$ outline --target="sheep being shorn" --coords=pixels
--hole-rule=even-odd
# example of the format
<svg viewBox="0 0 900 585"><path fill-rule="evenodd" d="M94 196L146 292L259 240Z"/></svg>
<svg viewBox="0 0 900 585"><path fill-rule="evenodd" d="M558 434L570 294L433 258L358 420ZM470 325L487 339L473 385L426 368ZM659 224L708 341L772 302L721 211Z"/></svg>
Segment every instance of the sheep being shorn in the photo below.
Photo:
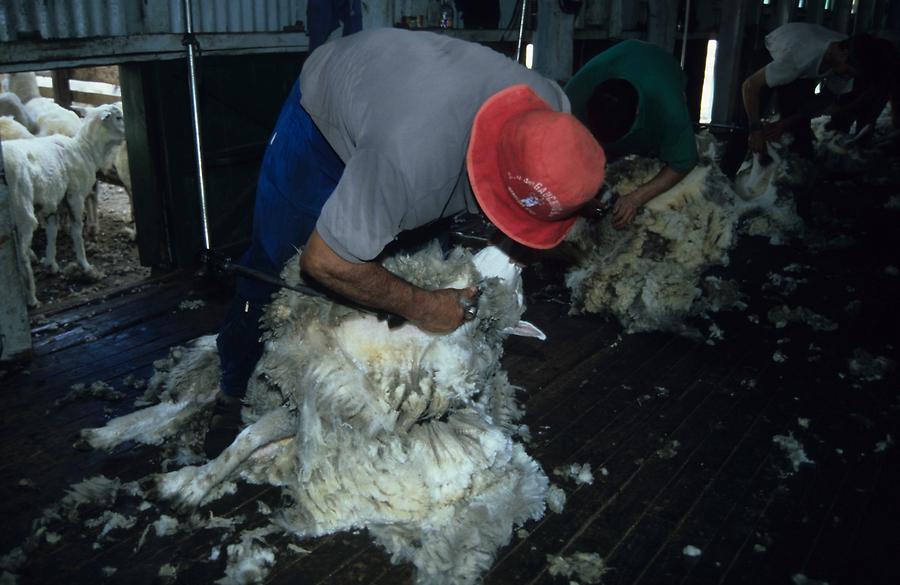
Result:
<svg viewBox="0 0 900 585"><path fill-rule="evenodd" d="M764 162L755 154L744 162L737 173L734 183L738 212L741 216L740 232L747 235L767 237L772 245L781 245L803 235L805 226L797 211L795 191L810 181L813 170L811 161L805 160L787 151L786 144L767 145L770 162Z"/></svg>
<svg viewBox="0 0 900 585"><path fill-rule="evenodd" d="M124 127L121 111L113 105L97 107L89 113L75 138L60 135L13 141L4 144L3 153L13 219L19 240L19 256L26 287L28 304L34 306L38 304L31 265L31 241L40 217L46 225L47 239L46 255L43 262L54 273L59 270L55 257L58 226L58 212L63 204L70 215L69 230L78 264L85 273L94 274L93 269L86 258L82 233L84 213L84 202L94 183L97 170L112 148L124 139Z"/></svg>
<svg viewBox="0 0 900 585"><path fill-rule="evenodd" d="M708 156L677 185L646 204L631 226L623 230L615 230L608 219L591 225L580 220L567 240L576 248L576 266L566 275L566 283L572 292L573 311L608 312L615 316L629 332L656 330L686 331L684 320L701 294L700 275L709 267L728 264L728 249L732 246L737 217L733 193L726 178ZM657 174L661 163L653 160L629 157L610 164L607 170L607 182L619 193L627 193Z"/></svg>
<svg viewBox="0 0 900 585"><path fill-rule="evenodd" d="M389 258L384 264L389 270L424 288L460 287L475 283L482 285L478 317L449 335L432 335L408 324L393 330L372 316L320 299L282 290L264 315L266 348L249 386L243 417L250 424L218 458L198 467L186 467L157 477L158 494L188 507L214 499L217 487L233 477L281 486L295 504L283 510L283 526L303 537L365 527L395 560L415 563L419 583L474 583L492 563L498 548L510 540L514 526L543 515L548 488L548 477L515 439L521 412L500 361L503 339L521 324L522 300L519 270L501 251L490 247L474 256L458 248L445 258L436 244L414 255ZM155 381L164 394L163 402L101 428L82 431L91 446L108 448L129 439L159 443L166 434L184 444L197 443L184 429L203 416L214 395L218 368L213 337L200 339L163 377L175 383ZM282 278L294 284L300 281L298 261L288 261ZM140 421L162 421L161 410L177 413L180 423L166 426ZM147 432L155 424L159 433Z"/></svg>

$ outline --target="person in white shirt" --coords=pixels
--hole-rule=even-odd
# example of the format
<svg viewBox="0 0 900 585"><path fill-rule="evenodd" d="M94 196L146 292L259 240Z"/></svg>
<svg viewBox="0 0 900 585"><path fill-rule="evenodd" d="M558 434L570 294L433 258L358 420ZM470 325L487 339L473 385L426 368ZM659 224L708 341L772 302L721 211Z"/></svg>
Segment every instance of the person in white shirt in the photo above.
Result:
<svg viewBox="0 0 900 585"><path fill-rule="evenodd" d="M755 152L764 152L766 142L778 139L786 130L794 134L794 145L799 151L811 150L812 138L809 120L816 109L822 105L815 100L815 87L821 81L823 98L847 93L852 89L854 70L851 64L851 46L847 36L816 24L800 23L788 23L766 35L765 44L773 60L747 78L742 85L743 100L749 123L748 147ZM764 87L776 88L776 105L780 119L772 124L763 125L760 116L760 93Z"/></svg>

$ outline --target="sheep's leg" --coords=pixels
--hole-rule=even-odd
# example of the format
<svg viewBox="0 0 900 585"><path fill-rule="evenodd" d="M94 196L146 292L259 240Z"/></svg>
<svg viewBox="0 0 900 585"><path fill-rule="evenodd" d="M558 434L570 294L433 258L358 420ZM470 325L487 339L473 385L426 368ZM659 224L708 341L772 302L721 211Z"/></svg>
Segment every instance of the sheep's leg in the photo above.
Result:
<svg viewBox="0 0 900 585"><path fill-rule="evenodd" d="M84 272L90 274L94 272L93 267L87 262L83 236L84 212L84 197L72 196L70 195L66 197L66 201L71 213L72 218L70 224L70 234L77 262Z"/></svg>
<svg viewBox="0 0 900 585"><path fill-rule="evenodd" d="M33 254L31 247L34 229L37 227L37 222L32 216L31 221L22 222L26 225L18 225L19 237L19 248L18 253L21 267L23 283L25 288L27 305L30 307L36 307L40 304L36 296L36 289L31 261Z"/></svg>
<svg viewBox="0 0 900 585"><path fill-rule="evenodd" d="M92 448L109 450L126 441L131 440L146 444L159 444L185 426L187 422L215 399L215 387L212 392L193 400L174 402L165 402L136 411L111 420L104 427L81 429L80 438Z"/></svg>
<svg viewBox="0 0 900 585"><path fill-rule="evenodd" d="M293 436L296 430L296 423L294 417L288 410L280 408L268 413L253 424L243 429L231 445L224 450L218 457L199 467L191 466L157 476L156 481L156 491L162 498L174 500L182 507L193 507L199 505L210 491L216 486L227 479L258 450L278 441Z"/></svg>
<svg viewBox="0 0 900 585"><path fill-rule="evenodd" d="M46 245L45 256L42 262L49 269L51 273L55 274L59 272L59 267L56 261L56 244L58 232L58 226L59 222L57 213L53 213L47 216L46 223Z"/></svg>
<svg viewBox="0 0 900 585"><path fill-rule="evenodd" d="M99 204L99 183L95 183L87 196L85 202L85 214L86 218L85 225L85 232L88 237L93 240L99 235L99 218L98 214Z"/></svg>

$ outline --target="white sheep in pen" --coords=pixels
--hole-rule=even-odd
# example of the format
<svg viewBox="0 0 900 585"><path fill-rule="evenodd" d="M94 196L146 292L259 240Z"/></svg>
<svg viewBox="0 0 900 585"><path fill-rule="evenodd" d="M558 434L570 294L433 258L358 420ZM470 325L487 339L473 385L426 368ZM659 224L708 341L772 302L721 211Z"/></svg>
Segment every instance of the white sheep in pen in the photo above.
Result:
<svg viewBox="0 0 900 585"><path fill-rule="evenodd" d="M36 73L30 72L10 73L8 87L9 91L16 94L24 104L33 99L41 97L37 80Z"/></svg>
<svg viewBox="0 0 900 585"><path fill-rule="evenodd" d="M282 486L296 504L283 511L283 525L303 537L365 527L395 560L415 563L418 583L474 583L491 565L498 548L510 540L514 526L543 516L548 489L548 477L514 438L522 430L515 421L522 414L500 362L503 341L510 330L523 330L520 270L497 248L488 248L474 255L457 248L445 259L437 244L414 255L389 258L386 268L424 288L461 287L480 282L483 288L477 319L444 336L426 333L409 324L393 330L376 317L289 291L279 292L263 318L267 329L265 351L251 380L243 416L250 424L219 457L199 467L188 466L156 477L158 494L188 507L214 500L222 483L234 478ZM109 422L104 428L82 430L83 439L96 448L110 448L128 439L157 444L171 436L198 449L199 439L188 430L202 425L217 388L218 366L214 336L201 338L181 355L171 371L155 376L150 386L161 393L159 404ZM282 275L289 282L299 282L299 262L291 260Z"/></svg>
<svg viewBox="0 0 900 585"><path fill-rule="evenodd" d="M34 138L34 135L24 126L10 116L0 116L0 139L5 141L9 140L26 139Z"/></svg>
<svg viewBox="0 0 900 585"><path fill-rule="evenodd" d="M76 113L61 106L51 99L40 97L29 100L24 106L26 110L35 121L38 128L37 136L48 136L56 134L73 137L77 134L82 124L82 120Z"/></svg>
<svg viewBox="0 0 900 585"><path fill-rule="evenodd" d="M84 202L96 180L96 172L113 147L124 139L124 125L121 110L110 104L93 109L86 118L82 127L74 138L59 135L6 142L3 148L4 163L9 186L13 221L17 231L21 269L25 279L29 306L38 305L31 262L31 241L40 216L45 222L47 234L46 254L43 261L55 274L59 269L55 259L58 224L57 212L63 204L71 216L69 230L78 264L87 273L95 273L86 258L83 237Z"/></svg>
<svg viewBox="0 0 900 585"><path fill-rule="evenodd" d="M38 132L38 127L36 122L27 110L19 97L15 93L8 92L0 94L0 116L5 117L9 117L19 124L25 127L30 134ZM11 137L7 138L3 139L14 139Z"/></svg>

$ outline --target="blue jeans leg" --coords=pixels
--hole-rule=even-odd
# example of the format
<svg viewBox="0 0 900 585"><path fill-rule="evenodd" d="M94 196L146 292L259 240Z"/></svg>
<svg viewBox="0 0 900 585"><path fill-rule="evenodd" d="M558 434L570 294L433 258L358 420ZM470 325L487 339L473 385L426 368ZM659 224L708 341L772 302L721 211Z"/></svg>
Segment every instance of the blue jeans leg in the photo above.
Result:
<svg viewBox="0 0 900 585"><path fill-rule="evenodd" d="M339 181L344 165L300 105L299 81L294 86L283 107L269 142L260 172L256 197L251 244L241 259L241 265L278 277L284 265L309 238L323 206ZM260 318L277 287L253 279L238 277L235 300L221 327L217 343L221 369L220 388L226 395L243 398L250 377L262 353Z"/></svg>

